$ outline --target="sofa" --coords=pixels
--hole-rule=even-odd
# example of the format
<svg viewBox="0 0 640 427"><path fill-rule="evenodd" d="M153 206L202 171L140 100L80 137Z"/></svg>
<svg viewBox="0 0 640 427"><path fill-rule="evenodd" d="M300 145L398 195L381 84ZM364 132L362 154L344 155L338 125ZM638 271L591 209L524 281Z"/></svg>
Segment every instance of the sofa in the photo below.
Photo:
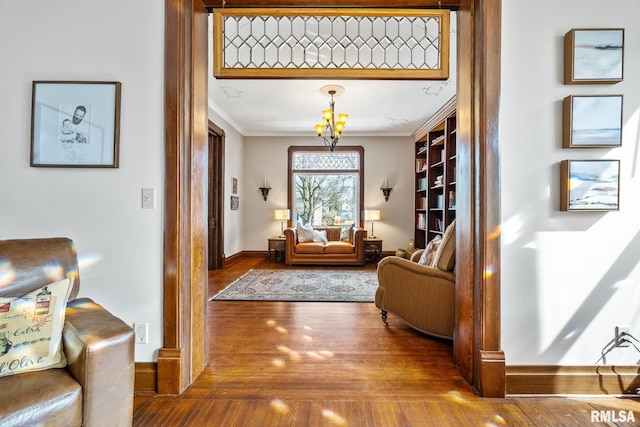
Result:
<svg viewBox="0 0 640 427"><path fill-rule="evenodd" d="M391 313L416 330L439 338L452 339L455 325L455 297L456 281L454 272L456 251L455 220L446 229L442 238L438 241L429 242L427 248L418 250L408 259L395 256L387 257L379 262L377 270L379 284L375 297L375 306L381 310L382 321L387 325L387 314ZM432 248L437 245L437 250Z"/></svg>
<svg viewBox="0 0 640 427"><path fill-rule="evenodd" d="M131 327L88 298L77 298L80 282L76 250L72 240L65 238L0 240L0 403L0 426L128 426L132 425L135 368L134 363L134 334Z"/></svg>
<svg viewBox="0 0 640 427"><path fill-rule="evenodd" d="M286 228L284 233L286 242L285 261L287 265L307 264L312 265L364 265L364 245L363 240L366 235L366 230L359 227L352 227L348 232L347 239L342 227L320 227L312 229L326 236L326 240L308 241L300 241L298 227Z"/></svg>

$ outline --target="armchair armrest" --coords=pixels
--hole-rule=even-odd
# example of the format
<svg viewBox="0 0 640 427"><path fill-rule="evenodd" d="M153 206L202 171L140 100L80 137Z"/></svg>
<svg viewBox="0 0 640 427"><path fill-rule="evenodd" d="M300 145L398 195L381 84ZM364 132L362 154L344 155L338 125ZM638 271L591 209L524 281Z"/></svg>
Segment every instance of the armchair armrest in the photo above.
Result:
<svg viewBox="0 0 640 427"><path fill-rule="evenodd" d="M111 425L131 425L133 410L134 380L135 371L134 358L134 334L132 328L90 299L83 298L74 300L67 305L65 324L63 331L64 350L70 373L82 385L83 401L83 425L102 425L107 419Z"/></svg>
<svg viewBox="0 0 640 427"><path fill-rule="evenodd" d="M417 263L422 255L425 249L418 249L414 251L410 258L410 261L415 262Z"/></svg>

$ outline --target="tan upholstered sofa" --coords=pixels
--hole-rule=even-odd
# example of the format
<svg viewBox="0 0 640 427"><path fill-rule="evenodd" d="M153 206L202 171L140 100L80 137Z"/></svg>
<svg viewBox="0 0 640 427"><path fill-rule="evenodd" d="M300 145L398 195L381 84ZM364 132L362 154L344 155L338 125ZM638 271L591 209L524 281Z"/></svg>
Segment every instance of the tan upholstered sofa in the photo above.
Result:
<svg viewBox="0 0 640 427"><path fill-rule="evenodd" d="M387 312L393 314L415 329L427 334L442 338L452 339L455 321L455 291L456 285L454 272L456 247L455 226L455 220L445 231L441 244L435 252L430 266L417 264L424 250L418 250L412 256L411 260L398 257L387 257L379 262L377 271L379 284L375 297L375 305L380 309L383 321L387 324Z"/></svg>
<svg viewBox="0 0 640 427"><path fill-rule="evenodd" d="M338 227L323 227L315 228L316 231L326 231L327 242L299 242L297 228L293 227L285 229L286 247L285 263L288 265L300 264L353 265L362 265L364 262L364 247L363 240L366 235L366 230L358 227L353 227L352 238L347 241L341 240L341 234L342 228Z"/></svg>
<svg viewBox="0 0 640 427"><path fill-rule="evenodd" d="M61 330L62 351L67 366L14 374L0 377L0 426L128 426L132 425L134 382L134 336L132 328L88 298L77 298L79 281L76 251L72 241L65 238L6 240L0 242L0 297L12 299L11 306L18 305L16 301L29 301L24 296L39 291L35 311L23 313L24 321L34 326L27 328L11 328L6 314L11 311L7 303L0 307L0 328L4 332L1 356L8 356L0 366L3 375L22 364L35 341L27 338L36 329L45 329L47 324L59 323L57 341ZM51 300L40 296L53 290L54 281L65 284L65 296L69 295L65 310L65 298L59 298L54 292ZM43 305L52 312L36 319L36 313L41 314ZM56 305L60 316L52 311ZM21 317L20 311L12 317Z"/></svg>

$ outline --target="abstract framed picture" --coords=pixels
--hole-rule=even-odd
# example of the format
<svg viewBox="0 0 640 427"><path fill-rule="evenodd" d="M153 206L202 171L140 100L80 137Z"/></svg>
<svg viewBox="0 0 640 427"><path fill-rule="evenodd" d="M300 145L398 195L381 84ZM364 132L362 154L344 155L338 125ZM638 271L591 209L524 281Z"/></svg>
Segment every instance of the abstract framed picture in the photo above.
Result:
<svg viewBox="0 0 640 427"><path fill-rule="evenodd" d="M623 95L579 96L573 95L563 98L563 125L562 132L563 148L609 148L622 146L622 117Z"/></svg>
<svg viewBox="0 0 640 427"><path fill-rule="evenodd" d="M619 182L620 160L563 160L561 166L560 211L619 211Z"/></svg>
<svg viewBox="0 0 640 427"><path fill-rule="evenodd" d="M121 82L71 81L34 81L32 89L31 154L30 163L31 167L73 167L96 168L117 168L119 157L119 130Z"/></svg>
<svg viewBox="0 0 640 427"><path fill-rule="evenodd" d="M564 59L564 84L602 84L619 82L623 80L624 36L624 29L573 29L565 34Z"/></svg>

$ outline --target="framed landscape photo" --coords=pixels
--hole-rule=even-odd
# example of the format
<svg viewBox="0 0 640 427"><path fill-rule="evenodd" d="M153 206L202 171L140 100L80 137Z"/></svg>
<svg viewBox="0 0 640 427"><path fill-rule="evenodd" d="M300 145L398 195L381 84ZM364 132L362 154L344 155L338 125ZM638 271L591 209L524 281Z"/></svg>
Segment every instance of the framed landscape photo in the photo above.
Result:
<svg viewBox="0 0 640 427"><path fill-rule="evenodd" d="M620 160L563 160L561 164L561 173L560 210L565 211L619 211L619 180Z"/></svg>
<svg viewBox="0 0 640 427"><path fill-rule="evenodd" d="M119 129L121 82L45 81L34 81L32 89L31 154L30 163L31 167L68 167L117 168L119 159Z"/></svg>
<svg viewBox="0 0 640 427"><path fill-rule="evenodd" d="M615 83L623 80L624 36L624 29L573 29L565 34L564 61L564 84L594 84Z"/></svg>
<svg viewBox="0 0 640 427"><path fill-rule="evenodd" d="M563 98L563 122L562 139L564 148L610 148L622 146L622 117L623 95L580 96L573 95Z"/></svg>

